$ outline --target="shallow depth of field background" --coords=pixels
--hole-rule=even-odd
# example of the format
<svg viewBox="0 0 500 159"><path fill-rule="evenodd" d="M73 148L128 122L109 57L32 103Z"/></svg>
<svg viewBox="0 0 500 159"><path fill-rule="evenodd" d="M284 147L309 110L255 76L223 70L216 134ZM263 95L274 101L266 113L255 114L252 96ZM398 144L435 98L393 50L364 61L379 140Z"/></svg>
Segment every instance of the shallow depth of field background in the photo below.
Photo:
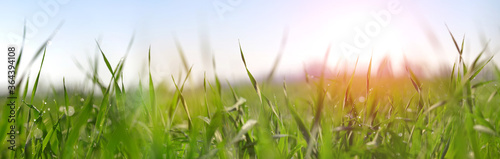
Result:
<svg viewBox="0 0 500 159"><path fill-rule="evenodd" d="M63 23L60 29L51 41L46 67L51 72L42 79L43 83L60 83L64 75L70 83L83 84L83 77L74 63L74 59L83 62L96 54L95 40L100 41L103 48L111 59L117 60L124 56L131 37L135 35L135 43L131 49L125 72L125 85L138 83L137 75L146 77L143 73L147 47L152 46L153 57L152 71L156 74L155 81L170 77L171 73L177 75L182 65L173 39L177 38L185 53L190 65L194 67L193 77L200 79L205 71L210 72L211 58L215 57L218 62L218 72L222 78L234 81L245 79L244 67L240 66L237 43L238 39L246 46L247 58L255 62L249 64L249 69L254 72L258 78L263 78L267 73L279 51L285 33L287 37L284 53L277 72L280 77L294 77L301 73L304 66L312 67L321 60L328 46L332 45L332 53L327 64L333 68L346 57L350 57L347 62L354 63L357 55L344 54L341 50L341 43L347 43L352 45L358 28L362 30L372 22L376 21L372 14L388 9L390 3L399 3L401 13L393 15L387 25L381 27L380 33L369 38L367 45L360 47L360 65L367 66L372 53L376 64L389 54L396 72L405 72L399 67L405 55L411 62L418 63L434 73L442 63L449 65L457 59L452 57L454 48L446 29L445 23L459 37L467 36L465 50L471 53L464 58L471 58L479 52L487 41L491 40L490 47L492 51L499 47L497 42L500 32L498 21L500 14L498 8L500 4L496 1L410 1L406 0L388 1L320 1L312 2L296 0L290 1L277 1L215 0L191 2L175 1L119 1L41 0L36 2L26 1L5 1L0 16L3 22L0 41L3 46L12 45L20 47L25 21L31 24L27 31L26 55L33 55L37 48ZM22 71L30 72L33 76L36 72L24 67ZM99 72L106 78L103 68Z"/></svg>
<svg viewBox="0 0 500 159"><path fill-rule="evenodd" d="M40 0L35 2L27 1L6 1L0 15L2 22L0 46L17 48L20 62L16 76L16 151L7 150L9 142L2 142L0 158L498 158L500 154L500 91L499 46L500 34L500 3L496 1L414 1L404 0L382 1L283 1L215 0L192 2L176 1L118 1ZM5 121L10 112L5 106L0 115L0 140L5 141L10 123ZM7 91L7 78L2 78L0 88ZM7 92L1 91L0 103L6 103ZM7 74L7 69L1 69L0 74Z"/></svg>

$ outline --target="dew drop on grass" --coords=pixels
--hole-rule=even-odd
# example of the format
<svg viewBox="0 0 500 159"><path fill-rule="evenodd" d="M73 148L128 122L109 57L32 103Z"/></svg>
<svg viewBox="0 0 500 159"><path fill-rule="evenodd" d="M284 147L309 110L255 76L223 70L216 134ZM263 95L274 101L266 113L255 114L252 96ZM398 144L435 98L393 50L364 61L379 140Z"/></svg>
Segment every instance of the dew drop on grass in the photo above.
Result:
<svg viewBox="0 0 500 159"><path fill-rule="evenodd" d="M398 133L398 136L401 137L404 135L402 133Z"/></svg>
<svg viewBox="0 0 500 159"><path fill-rule="evenodd" d="M48 108L47 111L50 111L50 108Z"/></svg>
<svg viewBox="0 0 500 159"><path fill-rule="evenodd" d="M80 101L83 102L85 101L84 98L81 98Z"/></svg>
<svg viewBox="0 0 500 159"><path fill-rule="evenodd" d="M363 103L364 102L366 101L366 98L362 96L358 98L359 102Z"/></svg>
<svg viewBox="0 0 500 159"><path fill-rule="evenodd" d="M68 106L68 113L67 111L68 114L66 115L71 116L75 113L75 111L73 106Z"/></svg>
<svg viewBox="0 0 500 159"><path fill-rule="evenodd" d="M39 129L37 129L39 128L35 129L34 133L34 137L38 139L42 138L43 134L43 132Z"/></svg>
<svg viewBox="0 0 500 159"><path fill-rule="evenodd" d="M108 126L110 126L112 123L113 122L109 119L107 119L106 124Z"/></svg>
<svg viewBox="0 0 500 159"><path fill-rule="evenodd" d="M63 106L60 106L59 109L60 112L64 112L66 115L71 116L75 113L75 110L73 106L68 106L68 110L65 110L67 109Z"/></svg>
<svg viewBox="0 0 500 159"><path fill-rule="evenodd" d="M34 119L34 122L36 122L36 119Z"/></svg>

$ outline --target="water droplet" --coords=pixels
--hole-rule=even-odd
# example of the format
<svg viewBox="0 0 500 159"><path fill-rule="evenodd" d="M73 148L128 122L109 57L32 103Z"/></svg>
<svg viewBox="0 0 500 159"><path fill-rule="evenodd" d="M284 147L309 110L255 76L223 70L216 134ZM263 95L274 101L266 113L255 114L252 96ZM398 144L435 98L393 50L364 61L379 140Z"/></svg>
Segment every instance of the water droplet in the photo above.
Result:
<svg viewBox="0 0 500 159"><path fill-rule="evenodd" d="M365 102L366 100L366 98L362 96L358 98L359 102Z"/></svg>
<svg viewBox="0 0 500 159"><path fill-rule="evenodd" d="M50 111L50 108L46 109L49 111Z"/></svg>
<svg viewBox="0 0 500 159"><path fill-rule="evenodd" d="M83 102L85 101L84 98L81 98L80 101Z"/></svg>
<svg viewBox="0 0 500 159"><path fill-rule="evenodd" d="M43 113L46 113L46 111L43 111Z"/></svg>
<svg viewBox="0 0 500 159"><path fill-rule="evenodd" d="M72 106L68 106L67 116L68 114L68 116L72 116L75 112L74 107Z"/></svg>
<svg viewBox="0 0 500 159"><path fill-rule="evenodd" d="M36 119L33 120L36 122Z"/></svg>
<svg viewBox="0 0 500 159"><path fill-rule="evenodd" d="M48 102L44 102L45 106L47 103Z"/></svg>
<svg viewBox="0 0 500 159"><path fill-rule="evenodd" d="M33 134L35 138L39 139L42 138L43 134L43 132L39 129L37 128L34 132L34 134Z"/></svg>
<svg viewBox="0 0 500 159"><path fill-rule="evenodd" d="M402 137L403 134L401 133L399 133L398 136Z"/></svg>

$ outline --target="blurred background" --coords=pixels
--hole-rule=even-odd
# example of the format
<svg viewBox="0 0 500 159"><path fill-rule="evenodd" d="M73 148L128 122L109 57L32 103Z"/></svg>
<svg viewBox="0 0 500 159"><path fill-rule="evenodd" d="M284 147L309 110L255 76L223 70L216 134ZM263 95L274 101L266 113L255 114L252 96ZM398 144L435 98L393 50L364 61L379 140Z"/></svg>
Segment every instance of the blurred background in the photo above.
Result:
<svg viewBox="0 0 500 159"><path fill-rule="evenodd" d="M264 78L270 71L279 53L284 52L275 75L276 80L302 78L304 67L313 73L330 45L331 49L328 64L331 68L348 63L351 67L359 55L359 68L366 68L372 55L375 64L385 60L391 60L389 70L397 74L404 71L401 67L405 58L416 66L423 67L421 74L430 75L441 72L442 66L451 67L453 62L457 60L457 51L449 34L446 25L460 42L465 35L465 59L469 62L489 43L486 54L491 55L499 51L500 29L500 1L488 0L471 1L467 0L418 1L400 0L381 0L377 1L361 0L352 1L344 0L277 0L273 1L255 0L204 0L192 1L170 0L145 1L133 0L38 0L34 1L22 0L2 0L1 4L0 17L2 26L0 30L0 44L4 50L4 60L0 61L3 66L7 65L7 46L21 47L23 28L26 24L25 61L21 65L21 72L30 72L31 76L36 76L41 57L31 67L27 68L28 59L32 57L38 48L56 31L47 48L47 52L40 82L59 86L64 76L69 84L82 85L90 80L85 79L85 73L77 68L76 61L90 71L89 59L93 59L97 54L96 39L114 68L125 54L132 36L134 41L125 65L124 78L126 85L137 85L138 80L147 75L147 50L151 46L153 78L157 81L165 79L169 82L171 74L177 77L183 68L176 44L176 38L186 56L188 64L193 66L193 78L202 79L204 72L213 75L212 60L214 56L217 65L216 70L220 77L233 82L248 81L244 67L239 54L238 39L241 43L249 69L259 79ZM101 59L99 74L103 79L109 79L110 75ZM1 78L0 85L2 90L6 90L8 78ZM0 69L0 74L7 75L7 69ZM494 61L498 63L500 58L495 56Z"/></svg>

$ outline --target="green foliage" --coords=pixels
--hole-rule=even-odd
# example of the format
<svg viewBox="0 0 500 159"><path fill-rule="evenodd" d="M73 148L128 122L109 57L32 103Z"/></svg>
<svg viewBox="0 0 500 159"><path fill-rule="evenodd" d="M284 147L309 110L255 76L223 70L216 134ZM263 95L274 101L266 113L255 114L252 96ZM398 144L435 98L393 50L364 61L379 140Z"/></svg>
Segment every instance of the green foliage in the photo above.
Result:
<svg viewBox="0 0 500 159"><path fill-rule="evenodd" d="M450 30L451 37L458 52L458 62L454 64L449 74L434 78L422 78L407 65L405 77L372 77L372 59L365 75L356 74L357 60L353 70L338 73L344 75L328 76L326 67L329 51L325 55L320 78L311 77L305 70L306 81L278 84L270 80L283 53L282 48L269 74L262 82L257 80L250 71L240 43L235 53L239 53L250 83L241 85L221 84L216 72L212 79L205 74L200 88L184 89L194 67L188 67L187 61L179 43L176 42L186 75L175 80L172 75L173 86L169 88L154 80L151 71L151 47L148 52L147 86L143 88L142 81L137 86L124 89L123 72L126 56L113 68L102 48L98 46L100 55L90 62L93 66L88 71L79 66L92 84L91 89L68 86L63 78L62 90L54 89L53 95L37 90L46 53L50 53L50 49L43 45L43 55L35 82L30 86L29 76L23 81L24 89L19 89L16 122L18 141L16 151L7 151L5 142L0 146L3 150L0 158L470 158L500 158L500 119L498 79L488 80L476 79L482 70L487 67L492 57L485 58L484 50L468 65L462 57L464 44L459 45ZM111 77L109 83L103 83L97 74L97 61L101 56ZM2 120L0 124L4 133L7 122ZM2 142L7 140L6 134L1 134ZM32 59L36 59L42 52L38 51ZM495 70L500 78L500 70L495 66ZM176 111L179 104L184 111ZM215 71L215 59L212 65ZM262 88L259 83L267 85ZM128 47L132 46L133 38Z"/></svg>

